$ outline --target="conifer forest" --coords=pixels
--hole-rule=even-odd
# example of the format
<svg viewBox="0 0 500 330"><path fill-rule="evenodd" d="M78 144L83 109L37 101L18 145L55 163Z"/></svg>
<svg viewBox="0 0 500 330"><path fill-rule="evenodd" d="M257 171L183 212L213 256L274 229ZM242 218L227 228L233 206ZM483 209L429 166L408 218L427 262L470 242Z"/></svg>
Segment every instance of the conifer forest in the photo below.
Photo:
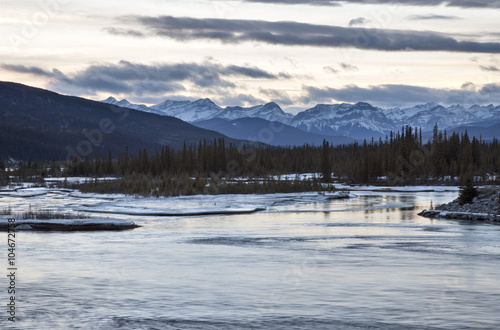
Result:
<svg viewBox="0 0 500 330"><path fill-rule="evenodd" d="M48 177L61 177L82 176L96 179L77 187L86 192L110 192L159 196L186 195L202 193L212 194L221 193L263 193L335 189L330 183L339 182L350 184L399 185L462 184L468 177L474 184L485 183L498 183L500 171L500 145L498 140L486 141L463 134L450 134L435 127L432 138L423 143L421 131L407 126L395 133L391 133L383 139L367 141L345 145L333 146L325 141L322 146L276 147L257 145L226 143L224 139L205 140L193 145L184 145L181 150L174 150L166 146L159 151L143 150L136 154L131 154L126 150L115 157L111 154L85 158L75 157L69 162L52 161L48 162L37 161L21 162L11 174L21 180L42 181ZM280 180L280 174L318 173L310 180ZM9 180L4 163L0 163L0 180L5 183ZM101 181L97 177L119 177L121 180Z"/></svg>

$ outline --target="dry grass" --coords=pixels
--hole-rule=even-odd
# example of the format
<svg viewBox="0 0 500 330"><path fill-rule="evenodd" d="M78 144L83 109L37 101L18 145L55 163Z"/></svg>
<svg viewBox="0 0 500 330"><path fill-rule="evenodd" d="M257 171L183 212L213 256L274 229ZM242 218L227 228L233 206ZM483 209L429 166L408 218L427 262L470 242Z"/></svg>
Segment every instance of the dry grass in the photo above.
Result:
<svg viewBox="0 0 500 330"><path fill-rule="evenodd" d="M12 209L10 205L8 207L4 207L1 209L0 210L0 215L12 215Z"/></svg>
<svg viewBox="0 0 500 330"><path fill-rule="evenodd" d="M21 214L21 218L25 220L36 220L34 219L40 220L63 219L84 219L90 217L82 213L60 212L48 209L44 210L39 210L35 211L31 210L25 212Z"/></svg>

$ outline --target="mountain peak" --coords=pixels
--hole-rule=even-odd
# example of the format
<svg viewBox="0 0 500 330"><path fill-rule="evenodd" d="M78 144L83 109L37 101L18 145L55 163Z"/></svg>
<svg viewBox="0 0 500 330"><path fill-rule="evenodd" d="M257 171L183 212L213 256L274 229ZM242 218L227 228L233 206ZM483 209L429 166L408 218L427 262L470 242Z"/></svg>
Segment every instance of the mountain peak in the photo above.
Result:
<svg viewBox="0 0 500 330"><path fill-rule="evenodd" d="M118 102L117 99L111 96L110 96L106 99L101 101L101 102L108 103L114 103Z"/></svg>
<svg viewBox="0 0 500 330"><path fill-rule="evenodd" d="M105 100L101 101L101 102L118 105L127 106L131 106L134 104L131 104L128 100L124 99L123 99L119 101L114 97L110 96Z"/></svg>
<svg viewBox="0 0 500 330"><path fill-rule="evenodd" d="M274 102L270 102L265 104L261 107L263 110L272 111L276 111L281 114L284 113L284 112L280 106L276 103Z"/></svg>
<svg viewBox="0 0 500 330"><path fill-rule="evenodd" d="M442 106L435 102L430 102L425 104L424 103L423 107L430 108L440 107Z"/></svg>
<svg viewBox="0 0 500 330"><path fill-rule="evenodd" d="M358 102L352 107L357 108L373 110L377 110L377 108L366 102Z"/></svg>
<svg viewBox="0 0 500 330"><path fill-rule="evenodd" d="M153 112L150 108L145 105L141 104L133 104L128 101L129 100L123 99L119 101L115 98L111 96L105 100L101 101L101 102L117 106L129 108L146 112Z"/></svg>
<svg viewBox="0 0 500 330"><path fill-rule="evenodd" d="M212 101L212 100L208 98L203 98L205 99L200 99L196 101L193 102L194 105L211 106L219 107Z"/></svg>

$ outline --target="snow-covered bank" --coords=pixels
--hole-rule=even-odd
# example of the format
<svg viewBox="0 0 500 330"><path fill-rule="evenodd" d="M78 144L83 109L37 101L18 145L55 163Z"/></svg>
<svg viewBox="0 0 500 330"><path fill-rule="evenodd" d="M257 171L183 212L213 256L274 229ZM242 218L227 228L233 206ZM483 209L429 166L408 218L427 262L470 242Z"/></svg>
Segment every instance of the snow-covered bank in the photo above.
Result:
<svg viewBox="0 0 500 330"><path fill-rule="evenodd" d="M3 197L17 197L24 198L37 197L42 196L49 193L53 191L58 191L58 190L42 187L34 187L24 188L16 187L18 188L10 189L6 189L0 190L0 198Z"/></svg>
<svg viewBox="0 0 500 330"><path fill-rule="evenodd" d="M286 193L255 195L243 195L239 194L225 195L202 195L154 198L150 197L138 197L114 195L114 202L104 201L100 203L86 205L77 209L77 211L93 213L150 216L186 216L219 215L248 214L266 210L276 205L317 202L334 199L351 198L358 197L355 195L343 192L327 193ZM77 194L81 198L99 198L100 194ZM70 196L75 197L72 193Z"/></svg>
<svg viewBox="0 0 500 330"><path fill-rule="evenodd" d="M140 227L132 221L119 219L105 218L89 218L85 219L62 219L40 220L35 220L31 219L27 220L16 220L14 223L14 230L17 231L22 230L45 231L83 231L126 230ZM9 227L8 219L14 216L0 216L0 231L6 231Z"/></svg>

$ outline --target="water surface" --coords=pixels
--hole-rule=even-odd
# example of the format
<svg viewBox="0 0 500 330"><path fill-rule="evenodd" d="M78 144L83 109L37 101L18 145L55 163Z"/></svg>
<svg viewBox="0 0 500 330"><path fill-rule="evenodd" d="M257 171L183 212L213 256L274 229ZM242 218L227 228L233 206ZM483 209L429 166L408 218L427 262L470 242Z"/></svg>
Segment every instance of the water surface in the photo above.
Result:
<svg viewBox="0 0 500 330"><path fill-rule="evenodd" d="M267 211L241 215L182 217L148 217L116 215L121 218L134 220L142 228L120 232L81 232L63 233L23 232L18 234L18 290L17 329L491 329L500 328L500 227L488 224L422 218L416 215L422 209L455 199L457 192L400 192L360 192L358 198L346 200L306 200L298 203L296 199L279 198L269 206L270 197L248 196L241 200L234 198L231 203L258 204L267 199ZM78 208L80 204L105 206L119 201L71 198L63 194L51 194L31 199L4 197L0 201L19 207L24 203L62 208ZM187 198L175 200L177 207L191 207L197 202ZM0 325L10 326L4 313ZM136 203L158 203L137 199Z"/></svg>

